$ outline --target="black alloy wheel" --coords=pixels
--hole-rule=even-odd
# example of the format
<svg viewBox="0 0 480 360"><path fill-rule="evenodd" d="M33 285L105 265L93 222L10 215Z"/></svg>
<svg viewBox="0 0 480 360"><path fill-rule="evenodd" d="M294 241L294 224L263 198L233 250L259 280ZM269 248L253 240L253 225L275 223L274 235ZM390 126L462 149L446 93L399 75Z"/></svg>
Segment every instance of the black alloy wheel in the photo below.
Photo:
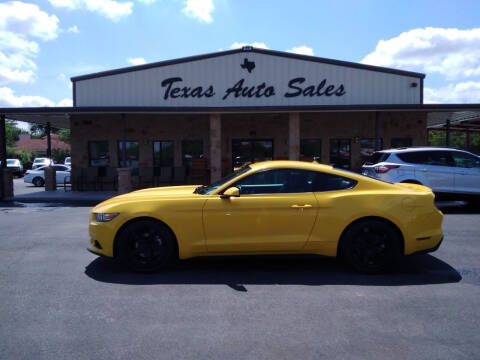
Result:
<svg viewBox="0 0 480 360"><path fill-rule="evenodd" d="M167 266L173 262L177 256L177 251L176 242L173 235L169 229L161 223L154 220L145 219L137 221L130 224L123 230L119 238L119 258L127 267L136 272L151 272L159 270Z"/></svg>
<svg viewBox="0 0 480 360"><path fill-rule="evenodd" d="M34 186L39 187L44 186L44 182L45 183L43 179L39 177L37 177L33 179L32 182Z"/></svg>
<svg viewBox="0 0 480 360"><path fill-rule="evenodd" d="M395 230L388 224L379 220L372 220L359 221L352 225L345 234L342 243L342 248L344 256L348 263L360 272L367 273L377 273L392 269L397 263L400 256L400 239Z"/></svg>

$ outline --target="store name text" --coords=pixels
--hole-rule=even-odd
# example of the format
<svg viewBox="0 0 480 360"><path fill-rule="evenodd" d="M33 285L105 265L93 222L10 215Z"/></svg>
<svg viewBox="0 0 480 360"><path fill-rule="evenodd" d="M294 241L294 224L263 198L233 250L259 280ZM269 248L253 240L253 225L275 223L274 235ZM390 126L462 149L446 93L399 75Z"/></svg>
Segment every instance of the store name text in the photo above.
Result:
<svg viewBox="0 0 480 360"><path fill-rule="evenodd" d="M284 98L292 98L301 96L306 97L336 96L340 97L346 94L345 88L343 84L337 85L328 84L326 78L317 83L313 84L306 82L306 78L302 77L298 77L290 80L287 84L287 91L281 92ZM210 98L216 95L215 90L213 85L192 87L182 85L183 79L180 77L171 77L162 81L161 86L165 88L164 96L164 100L180 98ZM221 100L232 98L268 98L277 94L275 87L264 82L257 85L245 85L245 79L241 79L232 86L226 89Z"/></svg>

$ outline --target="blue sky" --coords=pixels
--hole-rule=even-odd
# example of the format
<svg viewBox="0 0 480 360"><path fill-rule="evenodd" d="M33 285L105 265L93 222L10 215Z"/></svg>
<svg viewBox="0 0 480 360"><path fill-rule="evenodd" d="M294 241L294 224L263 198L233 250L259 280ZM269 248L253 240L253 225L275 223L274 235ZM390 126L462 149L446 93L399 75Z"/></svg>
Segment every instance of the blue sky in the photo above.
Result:
<svg viewBox="0 0 480 360"><path fill-rule="evenodd" d="M426 73L425 88L425 102L452 103L480 103L480 1L372 1L200 0L50 0L28 1L0 1L0 106L47 106L70 105L72 94L69 77L147 62L151 62L229 49L247 43L276 50L296 52L335 59L366 63Z"/></svg>

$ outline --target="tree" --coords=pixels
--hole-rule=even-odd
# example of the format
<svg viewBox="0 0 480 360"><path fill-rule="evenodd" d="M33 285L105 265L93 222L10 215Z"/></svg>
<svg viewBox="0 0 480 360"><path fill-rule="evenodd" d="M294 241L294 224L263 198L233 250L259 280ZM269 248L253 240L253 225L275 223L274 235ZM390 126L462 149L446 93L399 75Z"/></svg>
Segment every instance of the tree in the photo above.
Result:
<svg viewBox="0 0 480 360"><path fill-rule="evenodd" d="M21 130L16 126L16 122L9 120L7 120L5 124L6 136L6 141L7 147L12 147L15 145L16 141L18 141Z"/></svg>
<svg viewBox="0 0 480 360"><path fill-rule="evenodd" d="M68 144L70 144L70 130L68 129L59 129L57 133L59 137L59 140L64 142Z"/></svg>

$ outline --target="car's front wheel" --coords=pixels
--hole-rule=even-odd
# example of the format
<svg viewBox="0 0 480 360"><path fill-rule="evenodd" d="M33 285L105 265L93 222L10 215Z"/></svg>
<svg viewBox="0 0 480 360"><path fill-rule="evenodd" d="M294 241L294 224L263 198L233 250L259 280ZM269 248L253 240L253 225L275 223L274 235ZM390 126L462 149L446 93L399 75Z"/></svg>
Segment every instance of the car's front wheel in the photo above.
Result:
<svg viewBox="0 0 480 360"><path fill-rule="evenodd" d="M144 219L128 224L119 237L119 258L123 264L132 270L138 272L151 272L159 270L171 264L177 258L177 252L176 241L173 234L166 226L159 222L152 219Z"/></svg>
<svg viewBox="0 0 480 360"><path fill-rule="evenodd" d="M393 227L387 223L380 220L372 219L366 219L353 224L348 228L343 237L342 242L342 252L345 259L349 264L359 272L368 273L376 273L390 270L398 261L401 251L400 243L401 239Z"/></svg>

